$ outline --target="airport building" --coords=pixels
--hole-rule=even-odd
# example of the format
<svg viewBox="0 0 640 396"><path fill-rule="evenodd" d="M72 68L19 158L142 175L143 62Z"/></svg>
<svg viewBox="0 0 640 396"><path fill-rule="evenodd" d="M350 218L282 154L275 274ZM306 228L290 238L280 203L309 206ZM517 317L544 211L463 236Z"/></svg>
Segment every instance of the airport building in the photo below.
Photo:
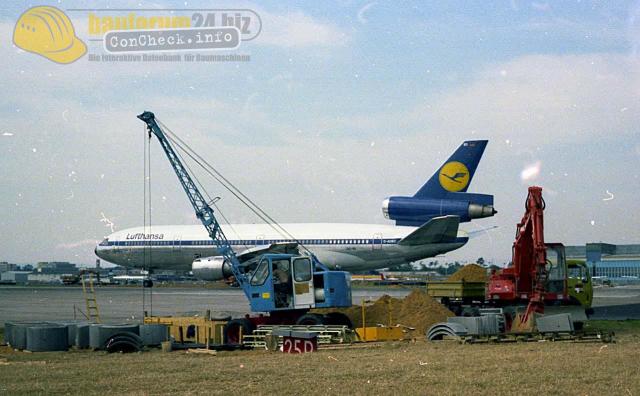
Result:
<svg viewBox="0 0 640 396"><path fill-rule="evenodd" d="M38 262L36 271L41 274L49 274L47 275L56 274L61 275L65 274L72 275L78 273L78 269L76 265L68 262Z"/></svg>
<svg viewBox="0 0 640 396"><path fill-rule="evenodd" d="M0 274L9 271L17 271L17 265L15 264L10 263L6 262L0 262Z"/></svg>
<svg viewBox="0 0 640 396"><path fill-rule="evenodd" d="M5 271L0 274L0 283L14 284L18 284L27 283L29 279L28 278L31 272L23 271L17 271L11 270L13 271Z"/></svg>
<svg viewBox="0 0 640 396"><path fill-rule="evenodd" d="M618 281L640 281L640 244L618 245L600 242L598 243L588 243L584 246L566 246L566 253L567 259L572 259L585 260L591 270L592 276L600 277Z"/></svg>

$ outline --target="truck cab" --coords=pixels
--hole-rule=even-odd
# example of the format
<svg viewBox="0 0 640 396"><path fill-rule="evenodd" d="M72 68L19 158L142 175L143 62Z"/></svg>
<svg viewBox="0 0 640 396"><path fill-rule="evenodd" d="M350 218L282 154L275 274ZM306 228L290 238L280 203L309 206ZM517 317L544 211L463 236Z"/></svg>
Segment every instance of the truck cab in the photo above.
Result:
<svg viewBox="0 0 640 396"><path fill-rule="evenodd" d="M564 245L560 243L546 243L547 251L547 262L548 278L546 284L547 297L544 299L553 300L556 295L565 295L567 305L579 305L587 309L591 307L593 296L592 282L590 272L584 261L580 260L566 260Z"/></svg>
<svg viewBox="0 0 640 396"><path fill-rule="evenodd" d="M588 309L591 307L593 298L593 286L590 271L584 260L567 260L568 275L567 282L567 287L570 300L574 302L576 305L580 305Z"/></svg>

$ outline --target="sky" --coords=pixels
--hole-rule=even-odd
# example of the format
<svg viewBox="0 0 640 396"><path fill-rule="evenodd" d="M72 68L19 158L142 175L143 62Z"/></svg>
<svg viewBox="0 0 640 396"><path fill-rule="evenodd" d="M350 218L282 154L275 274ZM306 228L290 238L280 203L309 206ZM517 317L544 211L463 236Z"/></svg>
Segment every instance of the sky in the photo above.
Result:
<svg viewBox="0 0 640 396"><path fill-rule="evenodd" d="M461 225L468 232L496 226L492 231L480 232L464 247L437 259L441 261L473 261L482 256L487 262L504 263L510 258L515 226L523 214L528 185L541 185L547 205L545 216L545 240L573 245L591 242L640 243L640 67L640 2L532 1L497 2L384 1L216 2L215 8L251 9L260 16L263 25L258 37L224 53L250 55L249 62L91 62L86 56L66 66L18 48L11 39L18 16L33 5L50 4L64 11L87 6L82 1L4 2L0 7L0 120L0 261L23 263L58 260L92 265L94 245L113 231L144 224L144 128L135 115L150 110L279 222L342 222L389 224L380 211L383 199L392 195L412 195L465 139L489 139L489 144L468 191L495 195L496 216ZM151 224L199 224L156 140L151 142ZM233 223L259 221L214 181L199 175L210 193L222 198L218 205ZM98 2L96 8L159 9L212 8L211 1ZM103 54L102 43L89 40L87 11L68 11L78 38L87 43L89 54Z"/></svg>

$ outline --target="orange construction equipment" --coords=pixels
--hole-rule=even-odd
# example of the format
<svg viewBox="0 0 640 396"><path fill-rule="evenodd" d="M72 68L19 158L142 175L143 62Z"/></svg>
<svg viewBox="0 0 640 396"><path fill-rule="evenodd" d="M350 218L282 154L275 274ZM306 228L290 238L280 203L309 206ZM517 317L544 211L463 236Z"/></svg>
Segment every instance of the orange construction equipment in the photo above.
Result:
<svg viewBox="0 0 640 396"><path fill-rule="evenodd" d="M543 212L545 208L545 203L542 197L542 187L532 186L528 188L528 195L525 205L525 214L517 225L516 237L513 246L513 265L491 275L487 288L487 299L495 302L499 301L503 303L509 301L528 301L527 309L520 317L519 328L526 328L531 326L531 319L534 313L544 313L545 284L548 277L547 264L547 247L544 240L544 231Z"/></svg>

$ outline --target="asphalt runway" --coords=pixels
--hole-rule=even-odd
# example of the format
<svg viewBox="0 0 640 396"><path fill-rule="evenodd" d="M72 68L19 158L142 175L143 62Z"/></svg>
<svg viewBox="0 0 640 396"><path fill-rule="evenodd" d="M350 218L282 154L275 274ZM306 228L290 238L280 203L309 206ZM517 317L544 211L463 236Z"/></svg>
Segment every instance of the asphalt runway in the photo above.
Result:
<svg viewBox="0 0 640 396"><path fill-rule="evenodd" d="M103 287L96 290L102 321L107 322L139 322L144 310L155 315L203 314L207 309L219 317L228 316L242 316L250 310L242 290L233 289L166 288L162 287L154 288L150 295L149 288L143 299L142 287ZM85 312L85 304L80 287L38 287L0 286L0 326L4 326L4 321L19 320L53 320L82 319L82 315L77 312L74 318L74 305ZM635 286L601 287L594 290L594 315L590 318L615 320L640 319L640 285ZM376 299L385 293L400 298L409 293L409 289L383 289L379 288L363 289L353 289L353 303L358 304L364 299Z"/></svg>
<svg viewBox="0 0 640 396"><path fill-rule="evenodd" d="M640 285L630 285L624 286L610 287L606 286L594 288L594 303L593 305L594 313L590 318L596 320L615 320L640 319Z"/></svg>
<svg viewBox="0 0 640 396"><path fill-rule="evenodd" d="M185 315L202 314L209 309L216 317L233 316L242 316L250 310L244 293L239 289L213 289L156 287L150 292L147 288L144 298L142 287L102 287L96 289L101 318L103 322L139 322L145 310L154 315ZM83 319L82 314L77 312L74 319L74 306L81 310L86 311L81 287L73 286L38 287L0 286L0 326L4 326L4 321L19 320L52 320ZM376 299L384 294L403 298L410 290L376 289L357 289L352 292L354 304L360 304L363 299Z"/></svg>

